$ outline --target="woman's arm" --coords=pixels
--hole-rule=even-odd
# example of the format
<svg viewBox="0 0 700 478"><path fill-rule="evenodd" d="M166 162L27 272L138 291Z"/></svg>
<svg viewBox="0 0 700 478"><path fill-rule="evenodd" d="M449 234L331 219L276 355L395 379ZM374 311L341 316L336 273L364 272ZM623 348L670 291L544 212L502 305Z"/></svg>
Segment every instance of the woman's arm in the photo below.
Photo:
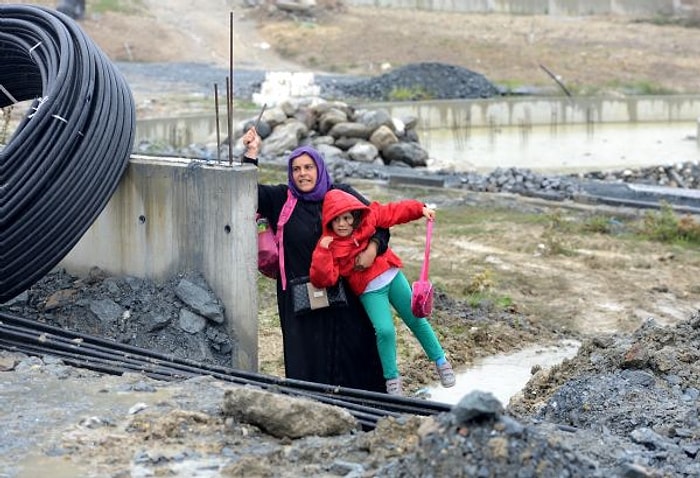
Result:
<svg viewBox="0 0 700 478"><path fill-rule="evenodd" d="M287 196L287 189L286 185L268 185L258 184L258 201L257 212L268 219L272 226L275 232L277 228L277 222L282 208ZM242 161L242 163L258 166L258 155L262 140L253 127L252 127L243 135L242 140L246 148Z"/></svg>

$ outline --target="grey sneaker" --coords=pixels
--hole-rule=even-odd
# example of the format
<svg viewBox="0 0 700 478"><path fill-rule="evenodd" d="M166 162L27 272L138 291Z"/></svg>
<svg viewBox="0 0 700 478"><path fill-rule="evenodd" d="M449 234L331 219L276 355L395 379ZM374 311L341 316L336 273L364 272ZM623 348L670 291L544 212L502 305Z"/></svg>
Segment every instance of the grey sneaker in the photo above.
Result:
<svg viewBox="0 0 700 478"><path fill-rule="evenodd" d="M386 384L387 394L392 395L399 396L403 396L402 384L400 376L398 378L386 380Z"/></svg>
<svg viewBox="0 0 700 478"><path fill-rule="evenodd" d="M439 366L436 365L436 367L442 386L446 388L449 388L454 386L456 382L456 377L453 370L451 365L449 362L445 362L445 363Z"/></svg>

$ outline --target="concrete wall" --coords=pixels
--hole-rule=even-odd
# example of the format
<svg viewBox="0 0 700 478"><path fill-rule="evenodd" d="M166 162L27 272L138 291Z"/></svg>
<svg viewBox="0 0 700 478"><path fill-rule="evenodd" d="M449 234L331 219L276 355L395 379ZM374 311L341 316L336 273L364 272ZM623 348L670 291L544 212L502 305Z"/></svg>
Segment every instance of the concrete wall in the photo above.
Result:
<svg viewBox="0 0 700 478"><path fill-rule="evenodd" d="M605 123L667 122L694 121L700 116L700 97L678 96L674 97L651 97L620 99L604 99L588 98L572 100L566 99L529 99L506 98L499 100L451 100L373 104L366 107L386 109L391 116L397 118L412 116L418 118L419 130L489 127L498 126L550 125Z"/></svg>
<svg viewBox="0 0 700 478"><path fill-rule="evenodd" d="M199 115L171 118L166 123L159 119L142 119L138 121L138 126L135 139L135 144L139 144L140 140L158 138L166 144L180 146L185 146L195 142L211 141L216 143L216 131L217 123L215 114L208 114L206 115ZM221 141L227 138L227 126L225 118L220 118L219 133Z"/></svg>
<svg viewBox="0 0 700 478"><path fill-rule="evenodd" d="M410 9L467 13L543 14L562 15L617 14L624 15L690 14L698 11L700 7L698 0L345 0L346 5L353 6Z"/></svg>
<svg viewBox="0 0 700 478"><path fill-rule="evenodd" d="M183 271L201 271L212 289L223 302L229 331L236 342L233 367L256 372L258 363L257 346L258 337L257 318L257 239L254 217L257 204L257 169L248 165L191 166L189 161L167 160L132 155L128 169L117 190L102 213L76 246L62 261L61 266L74 273L84 275L94 265L113 275L127 275L162 280Z"/></svg>
<svg viewBox="0 0 700 478"><path fill-rule="evenodd" d="M554 98L512 98L473 100L442 100L415 102L376 103L360 105L355 107L372 109L385 108L392 117L416 116L419 131L438 129L456 129L503 126L582 124L617 122L655 122L696 121L700 116L700 96L677 95L673 96L649 96L619 99L581 98L571 100L566 97ZM184 146L193 142L200 143L208 141L215 133L215 122L212 115L187 118L166 118L137 122L137 140L166 141L174 146ZM175 129L181 132L176 138L167 134ZM183 136L189 139L186 143L175 142Z"/></svg>

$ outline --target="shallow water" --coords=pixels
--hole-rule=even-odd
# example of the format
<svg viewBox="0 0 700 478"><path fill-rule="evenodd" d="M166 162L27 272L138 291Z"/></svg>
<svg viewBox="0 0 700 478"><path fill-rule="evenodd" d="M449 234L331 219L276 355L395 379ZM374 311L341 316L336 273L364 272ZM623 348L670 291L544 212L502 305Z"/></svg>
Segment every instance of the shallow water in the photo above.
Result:
<svg viewBox="0 0 700 478"><path fill-rule="evenodd" d="M421 144L429 153L430 159L428 165L429 169L451 169L456 171L485 173L497 168L525 168L544 173L571 173L598 170L615 170L700 161L700 146L697 140L698 125L693 122L673 123L620 123L547 126L502 127L422 131L419 135Z"/></svg>
<svg viewBox="0 0 700 478"><path fill-rule="evenodd" d="M467 370L456 370L457 378L456 386L449 388L444 388L438 383L428 388L429 400L454 405L469 392L477 390L491 393L505 406L513 396L520 392L531 376L532 367L538 365L544 368L548 368L560 363L564 360L573 357L577 352L581 344L572 340L565 340L556 345L548 346L533 346L511 354L500 354L485 358Z"/></svg>

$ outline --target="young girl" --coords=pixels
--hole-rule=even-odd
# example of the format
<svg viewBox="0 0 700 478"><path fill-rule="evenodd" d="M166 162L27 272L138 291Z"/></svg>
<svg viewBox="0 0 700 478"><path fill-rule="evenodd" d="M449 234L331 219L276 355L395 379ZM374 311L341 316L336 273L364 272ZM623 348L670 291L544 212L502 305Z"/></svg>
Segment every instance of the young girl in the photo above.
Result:
<svg viewBox="0 0 700 478"><path fill-rule="evenodd" d="M455 385L455 375L433 330L427 319L415 317L411 311L411 289L408 281L401 270L402 262L390 248L369 267L365 268L356 266L356 255L365 248L377 228L385 228L425 217L433 221L436 212L416 200L407 200L389 203L384 205L374 202L367 206L351 195L340 190L331 190L325 196L322 211L322 233L312 256L310 280L317 287L327 287L335 284L340 276L344 277L352 291L358 295L375 329L376 340L388 393L392 395L403 395L402 385L397 365L396 352L396 335L390 305L392 305L420 343L429 359L434 362L442 385L449 388Z"/></svg>

